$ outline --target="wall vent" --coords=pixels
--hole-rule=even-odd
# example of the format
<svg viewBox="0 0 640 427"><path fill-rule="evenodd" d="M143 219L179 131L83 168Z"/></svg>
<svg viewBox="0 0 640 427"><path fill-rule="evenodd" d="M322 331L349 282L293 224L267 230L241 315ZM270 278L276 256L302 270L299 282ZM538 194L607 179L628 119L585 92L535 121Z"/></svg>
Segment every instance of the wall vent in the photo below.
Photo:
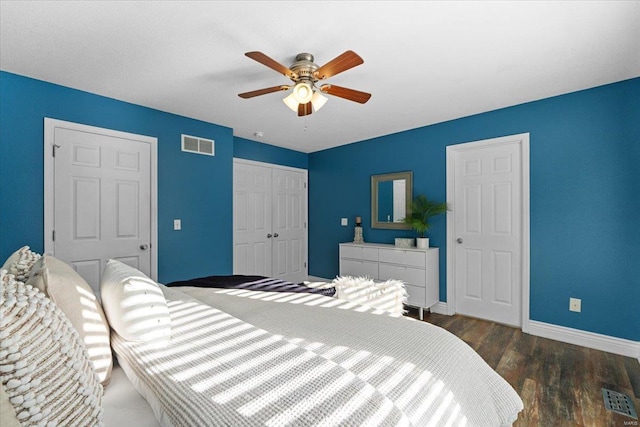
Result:
<svg viewBox="0 0 640 427"><path fill-rule="evenodd" d="M182 134L182 151L205 155L214 156L215 154L215 141L213 140L197 137Z"/></svg>

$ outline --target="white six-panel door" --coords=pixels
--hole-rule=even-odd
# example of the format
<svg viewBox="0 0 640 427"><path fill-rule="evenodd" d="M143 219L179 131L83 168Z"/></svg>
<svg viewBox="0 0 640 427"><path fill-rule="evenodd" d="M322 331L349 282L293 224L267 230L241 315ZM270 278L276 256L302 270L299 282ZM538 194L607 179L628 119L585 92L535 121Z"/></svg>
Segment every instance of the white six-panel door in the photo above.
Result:
<svg viewBox="0 0 640 427"><path fill-rule="evenodd" d="M293 282L300 282L306 279L306 176L305 172L286 169L274 168L272 176L273 212L273 263L272 276Z"/></svg>
<svg viewBox="0 0 640 427"><path fill-rule="evenodd" d="M306 171L300 169L290 168L243 160L234 159L234 244L234 274L256 275L275 277L293 282L300 282L306 279L307 273L307 204Z"/></svg>
<svg viewBox="0 0 640 427"><path fill-rule="evenodd" d="M155 276L152 266L152 167L150 138L58 121L50 121L48 133L51 145L45 144L45 150L53 159L53 175L51 208L53 212L49 244L46 251L67 262L88 282L95 292L99 295L99 285L106 262L110 258L117 259L138 269L150 276Z"/></svg>
<svg viewBox="0 0 640 427"><path fill-rule="evenodd" d="M272 203L271 168L247 164L234 161L233 224L233 246L234 274L247 275L257 275L270 277L272 273L272 248L271 239L273 235L272 228Z"/></svg>
<svg viewBox="0 0 640 427"><path fill-rule="evenodd" d="M455 312L462 314L516 326L522 326L524 300L528 301L528 294L523 299L523 292L528 292L528 285L524 287L524 241L524 230L528 223L524 220L527 194L523 191L523 149L528 150L528 134L524 145L521 135L449 147L449 164L453 169L450 186L453 191L451 215L453 223L449 230L452 234L449 241L453 267L453 295L447 300L454 302Z"/></svg>

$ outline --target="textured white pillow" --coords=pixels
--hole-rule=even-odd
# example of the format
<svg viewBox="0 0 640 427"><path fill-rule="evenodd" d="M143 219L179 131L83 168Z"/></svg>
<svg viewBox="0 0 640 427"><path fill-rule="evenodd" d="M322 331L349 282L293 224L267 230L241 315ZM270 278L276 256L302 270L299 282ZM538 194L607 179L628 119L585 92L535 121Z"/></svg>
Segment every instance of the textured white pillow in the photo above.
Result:
<svg viewBox="0 0 640 427"><path fill-rule="evenodd" d="M0 270L0 359L0 377L7 396L15 411L18 420L24 425L94 426L102 424L103 413L102 402L103 390L78 334L64 314L44 293L15 279L13 275Z"/></svg>
<svg viewBox="0 0 640 427"><path fill-rule="evenodd" d="M26 283L37 288L46 294L64 313L78 332L84 343L87 351L102 384L106 386L111 378L112 366L112 354L110 344L110 330L104 312L90 286L70 265L49 255L45 255L35 263L29 279Z"/></svg>
<svg viewBox="0 0 640 427"><path fill-rule="evenodd" d="M8 273L15 275L16 280L24 282L28 279L30 273L34 265L42 256L30 250L29 246L23 246L11 255L5 262L2 268L8 271Z"/></svg>
<svg viewBox="0 0 640 427"><path fill-rule="evenodd" d="M377 282L367 277L361 277L344 276L335 278L332 283L336 290L336 298L379 309L384 310L395 316L402 316L405 312L404 306L408 296L403 282L398 280L389 280L382 282Z"/></svg>
<svg viewBox="0 0 640 427"><path fill-rule="evenodd" d="M110 259L105 268L100 287L103 308L111 326L123 339L130 341L168 341L171 335L170 318L169 310L163 293L158 284L138 270L119 261Z"/></svg>

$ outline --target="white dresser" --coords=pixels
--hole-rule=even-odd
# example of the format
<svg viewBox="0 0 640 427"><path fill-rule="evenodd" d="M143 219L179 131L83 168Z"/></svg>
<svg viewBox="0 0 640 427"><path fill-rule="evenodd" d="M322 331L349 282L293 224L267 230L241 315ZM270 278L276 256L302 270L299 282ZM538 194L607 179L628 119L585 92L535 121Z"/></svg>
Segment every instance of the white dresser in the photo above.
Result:
<svg viewBox="0 0 640 427"><path fill-rule="evenodd" d="M351 243L341 243L339 248L340 262L340 276L366 276L379 281L394 279L404 281L409 298L407 304L419 308L421 321L423 317L423 308L428 308L439 302L439 248L422 249L414 248L403 248L388 244L365 243L361 244Z"/></svg>

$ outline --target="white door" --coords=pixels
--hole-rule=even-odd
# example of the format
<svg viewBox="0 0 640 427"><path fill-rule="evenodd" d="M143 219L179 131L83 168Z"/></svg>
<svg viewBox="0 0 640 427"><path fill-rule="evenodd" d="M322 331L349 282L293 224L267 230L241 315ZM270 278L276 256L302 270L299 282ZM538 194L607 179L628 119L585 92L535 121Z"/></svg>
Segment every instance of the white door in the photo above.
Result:
<svg viewBox="0 0 640 427"><path fill-rule="evenodd" d="M56 257L71 264L98 294L102 273L108 259L117 259L138 269L150 276L155 276L152 266L152 148L147 136L137 140L134 136L101 129L57 122L48 133L51 138L53 162L53 185L51 246L46 250Z"/></svg>
<svg viewBox="0 0 640 427"><path fill-rule="evenodd" d="M307 202L306 171L261 163L236 159L234 165L234 274L258 275L278 278L296 283L305 280L307 276Z"/></svg>
<svg viewBox="0 0 640 427"><path fill-rule="evenodd" d="M272 221L271 195L272 191L271 182L271 168L234 162L233 224L234 230L233 236L234 246L233 258L234 262L233 274L248 275L257 275L271 277L272 273L271 256L272 249L271 240L273 234L271 225Z"/></svg>
<svg viewBox="0 0 640 427"><path fill-rule="evenodd" d="M453 231L449 244L453 246L455 312L462 314L516 326L522 326L523 305L523 241L525 195L523 191L523 145L521 136L465 144L452 148L453 182L453 201L452 205ZM528 135L526 147L528 152Z"/></svg>
<svg viewBox="0 0 640 427"><path fill-rule="evenodd" d="M302 172L275 168L272 175L273 213L272 229L274 233L272 243L273 247L272 276L285 280L298 283L306 279L306 175Z"/></svg>

